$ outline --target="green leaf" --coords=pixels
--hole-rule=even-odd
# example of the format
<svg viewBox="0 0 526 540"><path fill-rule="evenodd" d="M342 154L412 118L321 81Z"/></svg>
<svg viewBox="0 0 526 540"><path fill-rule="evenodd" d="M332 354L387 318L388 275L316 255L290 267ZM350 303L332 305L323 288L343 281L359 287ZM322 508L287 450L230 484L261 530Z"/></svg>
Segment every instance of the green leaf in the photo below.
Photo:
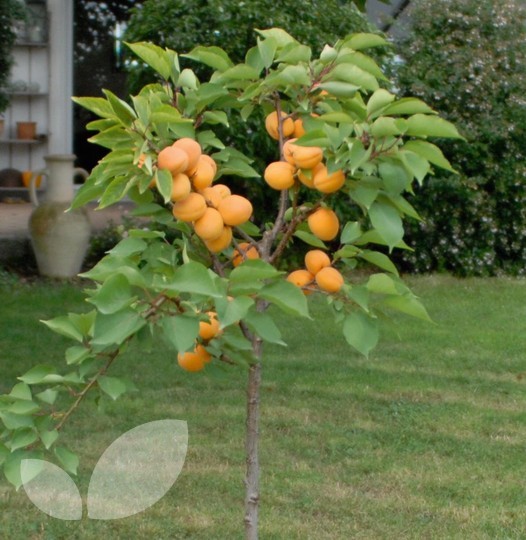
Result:
<svg viewBox="0 0 526 540"><path fill-rule="evenodd" d="M420 99L408 97L409 98L402 98L389 105L382 113L386 115L410 115L419 113L428 114L436 114L435 111Z"/></svg>
<svg viewBox="0 0 526 540"><path fill-rule="evenodd" d="M29 385L38 384L44 382L45 378L50 375L55 375L56 371L55 367L48 365L37 365L32 368L23 375L17 379Z"/></svg>
<svg viewBox="0 0 526 540"><path fill-rule="evenodd" d="M375 120L371 126L371 135L376 138L379 138L391 136L395 136L399 135L403 133L407 127L405 120L388 117L384 116L381 116Z"/></svg>
<svg viewBox="0 0 526 540"><path fill-rule="evenodd" d="M403 239L404 231L402 221L398 211L391 205L376 201L371 206L369 210L369 216L373 226L381 237L391 249L397 245Z"/></svg>
<svg viewBox="0 0 526 540"><path fill-rule="evenodd" d="M32 400L32 396L30 387L24 383L17 383L12 389L9 396L16 399L30 401Z"/></svg>
<svg viewBox="0 0 526 540"><path fill-rule="evenodd" d="M297 230L293 235L298 238L307 244L312 246L324 249L327 248L323 241L318 238L310 232L301 230Z"/></svg>
<svg viewBox="0 0 526 540"><path fill-rule="evenodd" d="M367 115L370 116L380 111L385 107L394 101L395 95L391 93L384 89L377 89L371 96L368 101L367 106Z"/></svg>
<svg viewBox="0 0 526 540"><path fill-rule="evenodd" d="M228 162L221 166L218 173L218 178L225 175L232 175L241 177L246 178L255 178L261 176L258 172L245 161L237 158L233 158L228 160Z"/></svg>
<svg viewBox="0 0 526 540"><path fill-rule="evenodd" d="M7 412L15 414L24 415L31 415L35 413L40 410L40 406L33 401L19 400L12 404L7 408Z"/></svg>
<svg viewBox="0 0 526 540"><path fill-rule="evenodd" d="M406 134L410 136L425 137L455 138L464 139L458 132L457 128L451 123L437 116L422 114L415 114L407 119L408 127Z"/></svg>
<svg viewBox="0 0 526 540"><path fill-rule="evenodd" d="M78 474L77 473L77 469L79 464L79 460L78 456L66 448L64 447L56 447L54 452L64 469L74 475Z"/></svg>
<svg viewBox="0 0 526 540"><path fill-rule="evenodd" d="M125 43L133 52L166 80L168 80L172 72L172 62L166 51L160 47L151 43L141 42L137 43Z"/></svg>
<svg viewBox="0 0 526 540"><path fill-rule="evenodd" d="M355 65L351 64L339 64L330 72L327 81L340 81L354 85L370 91L374 91L378 89L379 85L377 80L374 76ZM326 90L331 93L329 89Z"/></svg>
<svg viewBox="0 0 526 540"><path fill-rule="evenodd" d="M114 119L116 116L114 111L110 103L106 99L97 97L73 97L72 100L79 105L88 110L103 118L109 118Z"/></svg>
<svg viewBox="0 0 526 540"><path fill-rule="evenodd" d="M190 69L187 68L182 70L178 78L178 86L191 89L193 90L197 90L199 82L194 72Z"/></svg>
<svg viewBox="0 0 526 540"><path fill-rule="evenodd" d="M11 438L11 451L14 452L14 451L28 446L38 440L38 435L33 429L27 428L21 428L14 432Z"/></svg>
<svg viewBox="0 0 526 540"><path fill-rule="evenodd" d="M272 28L268 29L263 29L265 30L256 29L256 32L265 38L269 38L273 39L276 43L278 48L280 49L291 43L297 42L294 38L284 30L280 28Z"/></svg>
<svg viewBox="0 0 526 540"><path fill-rule="evenodd" d="M349 98L353 97L356 92L361 88L355 84L351 84L347 82L335 81L327 81L319 85L319 89L325 90L331 95L342 98Z"/></svg>
<svg viewBox="0 0 526 540"><path fill-rule="evenodd" d="M386 274L382 273L378 273L370 276L367 282L366 287L370 292L378 294L391 295L398 295L402 292L397 285L397 282L390 276Z"/></svg>
<svg viewBox="0 0 526 540"><path fill-rule="evenodd" d="M254 304L254 300L247 296L239 296L231 300L226 303L226 308L223 312L218 310L218 315L222 328L238 322L245 317L248 311Z"/></svg>
<svg viewBox="0 0 526 540"><path fill-rule="evenodd" d="M114 400L115 400L127 391L127 386L124 381L119 378L107 376L100 376L97 381L100 389Z"/></svg>
<svg viewBox="0 0 526 540"><path fill-rule="evenodd" d="M165 283L161 281L160 286L166 286L168 289L183 292L199 294L217 297L218 293L215 283L206 267L198 262L190 261L177 268L171 280Z"/></svg>
<svg viewBox="0 0 526 540"><path fill-rule="evenodd" d="M128 338L139 331L146 323L142 316L130 309L124 311L120 311L116 313L107 315L103 314L99 314L96 319L92 344L100 346L120 345Z"/></svg>
<svg viewBox="0 0 526 540"><path fill-rule="evenodd" d="M214 125L215 124L222 124L229 128L229 123L227 114L223 111L205 111L203 114L203 122Z"/></svg>
<svg viewBox="0 0 526 540"><path fill-rule="evenodd" d="M101 314L113 314L125 308L131 304L134 299L132 296L130 284L126 278L121 273L108 278L94 296L86 300L95 305Z"/></svg>
<svg viewBox="0 0 526 540"><path fill-rule="evenodd" d="M345 318L343 326L343 334L347 342L359 352L367 357L372 349L376 346L379 336L379 332L377 320L372 318L361 312L353 312Z"/></svg>
<svg viewBox="0 0 526 540"><path fill-rule="evenodd" d="M56 400L58 396L58 391L56 390L50 389L46 389L46 390L39 393L37 393L35 397L47 404L52 405L53 405Z"/></svg>
<svg viewBox="0 0 526 540"><path fill-rule="evenodd" d="M324 148L330 145L330 141L325 131L319 129L317 130L309 131L304 135L297 139L294 143L299 146L318 146Z"/></svg>
<svg viewBox="0 0 526 540"><path fill-rule="evenodd" d="M389 44L383 37L377 34L365 33L355 33L348 38L344 42L344 46L351 48L355 50L360 50L368 48L383 46L388 46Z"/></svg>
<svg viewBox="0 0 526 540"><path fill-rule="evenodd" d="M180 55L182 56L197 61L221 72L226 71L234 65L226 52L222 49L216 46L212 46L208 47L199 45L186 54Z"/></svg>
<svg viewBox="0 0 526 540"><path fill-rule="evenodd" d="M272 37L262 40L258 36L257 41L257 48L261 57L263 64L264 68L269 68L272 64L274 60L278 45L278 43L276 39Z"/></svg>
<svg viewBox="0 0 526 540"><path fill-rule="evenodd" d="M414 317L428 322L432 322L425 308L417 298L411 295L405 295L403 296L394 296L386 298L383 303L388 307Z"/></svg>
<svg viewBox="0 0 526 540"><path fill-rule="evenodd" d="M154 179L157 187L160 193L163 198L165 203L170 202L172 193L173 179L171 174L169 170L163 169L159 169L155 172Z"/></svg>
<svg viewBox="0 0 526 540"><path fill-rule="evenodd" d="M99 199L105 190L105 185L97 183L95 178L89 178L85 183L81 185L79 189L76 193L71 204L70 209L76 209L84 205L89 202L94 201Z"/></svg>
<svg viewBox="0 0 526 540"><path fill-rule="evenodd" d="M139 238L131 237L122 239L116 246L114 246L108 253L116 257L120 257L124 258L138 253L142 253L146 248L148 244L143 240Z"/></svg>
<svg viewBox="0 0 526 540"><path fill-rule="evenodd" d="M382 269L392 273L398 276L398 271L396 267L392 262L388 256L382 253L375 251L370 251L366 250L361 252L357 256L378 267Z"/></svg>
<svg viewBox="0 0 526 540"><path fill-rule="evenodd" d="M164 317L161 322L161 324L165 337L175 348L179 352L184 352L190 349L195 345L195 341L198 335L199 329L199 320L195 317L180 315L171 317Z"/></svg>
<svg viewBox="0 0 526 540"><path fill-rule="evenodd" d="M77 364L83 362L87 358L91 356L91 350L83 346L72 346L67 349L65 353L65 357L68 365Z"/></svg>
<svg viewBox="0 0 526 540"><path fill-rule="evenodd" d="M127 126L131 125L132 122L138 118L135 112L131 106L127 103L119 98L109 90L103 89L102 91L106 96L109 102L117 117L123 125Z"/></svg>
<svg viewBox="0 0 526 540"><path fill-rule="evenodd" d="M344 244L351 244L362 235L362 230L359 222L356 221L352 222L347 222L342 231L340 238L340 242Z"/></svg>
<svg viewBox="0 0 526 540"><path fill-rule="evenodd" d="M21 451L16 451L11 454L7 456L4 462L3 468L5 477L17 490L21 487L22 483L21 474L20 472L21 460L26 457L26 453Z"/></svg>
<svg viewBox="0 0 526 540"><path fill-rule="evenodd" d="M231 284L248 283L259 283L266 279L274 278L282 274L274 266L259 259L248 259L242 264L233 269L230 274L229 279Z"/></svg>
<svg viewBox="0 0 526 540"><path fill-rule="evenodd" d="M431 163L441 168L454 173L458 173L451 165L445 157L440 149L435 145L426 141L420 140L412 140L405 143L403 149L417 154Z"/></svg>
<svg viewBox="0 0 526 540"><path fill-rule="evenodd" d="M73 339L77 341L82 342L84 337L75 324L71 320L69 316L60 316L53 319L45 321L44 320L40 321L53 331L63 336Z"/></svg>
<svg viewBox="0 0 526 540"><path fill-rule="evenodd" d="M237 81L242 81L246 80L248 81L258 79L259 75L259 71L255 68L249 65L245 64L238 64L223 72L219 77L213 79L213 83L220 84L230 81L228 80Z"/></svg>
<svg viewBox="0 0 526 540"><path fill-rule="evenodd" d="M276 62L280 62L292 64L297 64L301 62L305 62L307 63L310 61L312 54L311 48L303 44L295 43L290 43L281 49L279 54L276 59Z"/></svg>
<svg viewBox="0 0 526 540"><path fill-rule="evenodd" d="M402 164L389 160L380 163L378 167L379 174L382 178L386 189L390 194L397 195L407 189L410 185L412 178L408 173L406 169Z"/></svg>
<svg viewBox="0 0 526 540"><path fill-rule="evenodd" d="M55 443L59 436L59 432L56 430L53 430L49 431L44 431L40 432L40 438L44 445L47 450L49 450L54 443Z"/></svg>
<svg viewBox="0 0 526 540"><path fill-rule="evenodd" d="M275 305L284 312L290 315L310 318L306 297L300 289L290 282L284 280L274 282L265 286L257 295Z"/></svg>
<svg viewBox="0 0 526 540"><path fill-rule="evenodd" d="M280 330L274 321L271 315L267 312L259 312L255 309L251 309L244 318L244 320L251 330L261 337L264 340L270 343L286 346L286 344L282 339Z"/></svg>
<svg viewBox="0 0 526 540"><path fill-rule="evenodd" d="M429 163L426 159L415 153L410 151L405 150L401 150L398 154L398 158L400 159L407 169L418 181L421 184L428 173L430 169Z"/></svg>

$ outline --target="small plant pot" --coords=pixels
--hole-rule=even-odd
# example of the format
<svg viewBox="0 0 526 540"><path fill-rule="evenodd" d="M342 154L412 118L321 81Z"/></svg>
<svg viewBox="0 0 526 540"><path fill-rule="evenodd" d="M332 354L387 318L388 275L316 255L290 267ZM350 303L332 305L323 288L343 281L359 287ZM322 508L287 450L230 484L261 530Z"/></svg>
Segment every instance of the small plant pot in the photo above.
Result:
<svg viewBox="0 0 526 540"><path fill-rule="evenodd" d="M17 122L16 127L16 131L17 139L26 140L32 140L36 139L36 122Z"/></svg>

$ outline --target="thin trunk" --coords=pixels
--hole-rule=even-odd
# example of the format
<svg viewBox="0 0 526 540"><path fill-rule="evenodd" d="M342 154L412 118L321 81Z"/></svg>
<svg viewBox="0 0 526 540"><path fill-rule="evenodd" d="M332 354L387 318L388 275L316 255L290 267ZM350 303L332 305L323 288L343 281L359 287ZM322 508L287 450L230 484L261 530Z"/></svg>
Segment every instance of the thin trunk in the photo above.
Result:
<svg viewBox="0 0 526 540"><path fill-rule="evenodd" d="M246 444L246 470L245 485L246 489L245 500L245 536L246 540L257 540L258 536L258 515L259 493L259 459L258 450L259 428L259 409L261 374L261 356L262 344L259 339L255 339L254 344L254 352L257 360L249 369L247 392Z"/></svg>

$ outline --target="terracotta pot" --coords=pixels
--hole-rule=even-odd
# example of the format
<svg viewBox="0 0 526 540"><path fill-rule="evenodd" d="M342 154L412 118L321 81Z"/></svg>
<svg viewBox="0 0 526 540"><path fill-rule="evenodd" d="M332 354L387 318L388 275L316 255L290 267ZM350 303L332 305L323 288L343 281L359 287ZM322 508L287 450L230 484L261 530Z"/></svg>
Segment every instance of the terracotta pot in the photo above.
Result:
<svg viewBox="0 0 526 540"><path fill-rule="evenodd" d="M36 138L36 122L17 122L16 129L17 139L28 140L32 140Z"/></svg>

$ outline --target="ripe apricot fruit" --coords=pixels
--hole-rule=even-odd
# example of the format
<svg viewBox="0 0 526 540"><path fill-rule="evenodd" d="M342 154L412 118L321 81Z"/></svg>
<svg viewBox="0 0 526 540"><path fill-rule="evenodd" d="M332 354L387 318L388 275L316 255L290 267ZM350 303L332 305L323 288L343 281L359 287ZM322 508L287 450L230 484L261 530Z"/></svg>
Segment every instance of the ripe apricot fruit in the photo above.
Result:
<svg viewBox="0 0 526 540"><path fill-rule="evenodd" d="M177 148L183 150L187 154L188 158L188 163L186 168L191 175L197 164L202 152L200 144L196 141L188 137L185 137L178 140L173 143L172 147Z"/></svg>
<svg viewBox="0 0 526 540"><path fill-rule="evenodd" d="M223 232L224 224L223 220L219 211L211 207L207 207L203 215L194 222L194 229L196 233L202 240L209 241L219 238Z"/></svg>
<svg viewBox="0 0 526 540"><path fill-rule="evenodd" d="M294 126L293 137L298 138L304 135L306 132L304 128L303 122L301 118L299 118L294 121Z"/></svg>
<svg viewBox="0 0 526 540"><path fill-rule="evenodd" d="M205 242L206 247L213 253L218 253L223 250L227 248L230 244L232 240L233 235L231 227L225 225L221 234L217 239L206 241Z"/></svg>
<svg viewBox="0 0 526 540"><path fill-rule="evenodd" d="M165 148L159 152L157 159L157 165L159 169L165 169L170 171L173 175L184 171L188 168L189 158L187 152L180 148L174 147L173 145Z"/></svg>
<svg viewBox="0 0 526 540"><path fill-rule="evenodd" d="M277 161L269 164L266 168L264 174L264 178L268 185L274 189L279 190L287 189L293 186L295 181L294 177L295 171L295 167L286 161Z"/></svg>
<svg viewBox="0 0 526 540"><path fill-rule="evenodd" d="M252 214L253 210L251 202L243 196L237 195L229 195L221 200L217 209L218 209L226 225L235 226L240 225L248 221Z"/></svg>
<svg viewBox="0 0 526 540"><path fill-rule="evenodd" d="M329 241L334 239L337 235L339 231L339 221L337 216L334 211L328 208L322 207L317 210L313 213L309 215L307 219L308 225L311 231L315 236L324 241Z"/></svg>
<svg viewBox="0 0 526 540"><path fill-rule="evenodd" d="M295 165L295 161L293 157L293 153L295 149L297 146L293 144L296 140L296 138L294 138L286 141L283 146L283 156L286 161L292 165Z"/></svg>
<svg viewBox="0 0 526 540"><path fill-rule="evenodd" d="M278 120L278 116L277 111L273 111L266 117L265 122L265 126L268 133L274 140L279 140ZM282 124L282 128L283 136L286 137L290 136L294 130L294 122L285 112L281 111Z"/></svg>
<svg viewBox="0 0 526 540"><path fill-rule="evenodd" d="M192 222L198 220L205 212L207 208L205 198L200 194L192 191L185 199L176 202L173 207L172 212L175 218L185 222Z"/></svg>
<svg viewBox="0 0 526 540"><path fill-rule="evenodd" d="M217 318L217 314L210 310L207 314L211 322L201 321L199 323L199 335L203 340L207 341L212 339L220 333L220 324Z"/></svg>
<svg viewBox="0 0 526 540"><path fill-rule="evenodd" d="M185 199L189 195L191 191L191 184L189 179L187 175L183 173L178 173L172 176L172 182L171 201L176 202Z"/></svg>
<svg viewBox="0 0 526 540"><path fill-rule="evenodd" d="M200 159L209 163L212 167L214 171L214 177L217 172L217 165L214 159L210 156L206 154L202 154Z"/></svg>
<svg viewBox="0 0 526 540"><path fill-rule="evenodd" d="M198 344L193 351L187 351L183 353L178 353L178 363L181 368L187 371L192 372L196 372L200 371L204 369L205 364L211 360L211 356L201 344Z"/></svg>
<svg viewBox="0 0 526 540"><path fill-rule="evenodd" d="M337 191L345 184L345 175L342 170L338 170L330 174L329 173L327 167L323 166L314 174L313 179L314 187L322 193L332 193Z"/></svg>
<svg viewBox="0 0 526 540"><path fill-rule="evenodd" d="M219 191L213 189L213 187L207 187L200 192L205 197L206 203L216 209L222 199L221 195L220 195Z"/></svg>
<svg viewBox="0 0 526 540"><path fill-rule="evenodd" d="M244 260L249 259L257 259L260 257L256 247L252 246L247 242L239 243L239 249L235 249L233 253L232 260L233 266L236 267L240 265Z"/></svg>
<svg viewBox="0 0 526 540"><path fill-rule="evenodd" d="M336 269L332 267L328 266L323 268L316 274L315 279L318 286L323 291L331 293L335 293L339 291L344 284L344 280L342 274Z"/></svg>
<svg viewBox="0 0 526 540"><path fill-rule="evenodd" d="M314 249L307 252L304 259L307 270L314 275L315 275L323 268L330 266L331 261L328 255L324 252L318 249Z"/></svg>
<svg viewBox="0 0 526 540"><path fill-rule="evenodd" d="M323 152L322 148L313 146L300 146L294 145L292 152L292 156L294 163L298 168L305 169L311 169L315 167L322 161L323 157Z"/></svg>
<svg viewBox="0 0 526 540"><path fill-rule="evenodd" d="M215 174L215 170L211 163L205 158L209 156L201 155L198 160L197 164L193 173L191 177L192 183L196 190L202 190L208 187L212 184Z"/></svg>
<svg viewBox="0 0 526 540"><path fill-rule="evenodd" d="M213 186L212 185L212 189L218 193L220 194L221 199L225 198L230 195L231 195L231 191L229 187L223 184L217 184Z"/></svg>
<svg viewBox="0 0 526 540"><path fill-rule="evenodd" d="M297 176L301 183L310 188L314 188L314 184L313 180L314 176L324 165L320 162L317 166L312 169L308 169L300 170Z"/></svg>
<svg viewBox="0 0 526 540"><path fill-rule="evenodd" d="M288 275L286 279L298 287L303 289L304 294L310 294L312 291L305 289L314 282L315 276L309 271L305 269L299 269L294 271L293 271Z"/></svg>

